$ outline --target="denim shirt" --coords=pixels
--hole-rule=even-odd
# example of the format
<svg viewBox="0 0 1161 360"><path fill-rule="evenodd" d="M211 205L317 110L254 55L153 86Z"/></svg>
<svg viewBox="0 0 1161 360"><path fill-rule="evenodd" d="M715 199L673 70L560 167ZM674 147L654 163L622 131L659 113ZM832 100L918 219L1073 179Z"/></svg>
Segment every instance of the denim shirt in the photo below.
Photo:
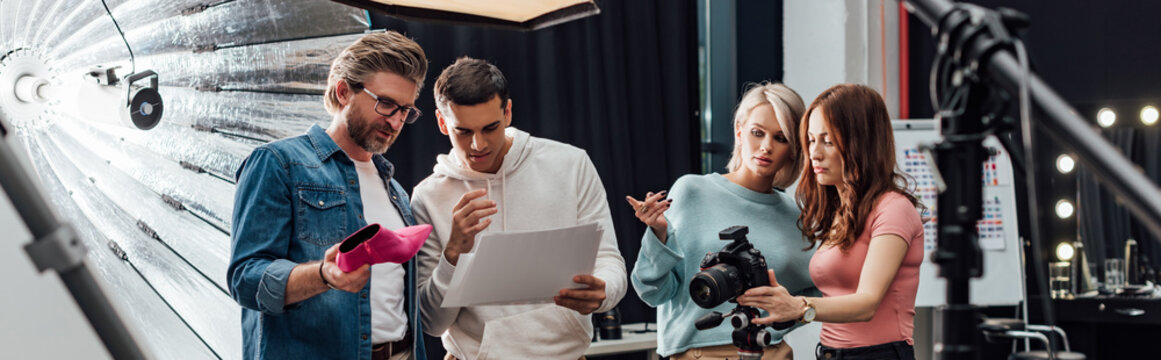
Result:
<svg viewBox="0 0 1161 360"><path fill-rule="evenodd" d="M227 276L231 295L242 307L243 358L248 359L371 359L371 338L370 282L357 293L331 290L294 304L284 306L287 283L291 270L298 264L322 259L326 250L365 225L357 172L354 164L321 127L313 125L306 134L257 147L238 169L231 242L232 250ZM415 293L415 263L413 259L406 264L405 300L415 359L426 359ZM372 160L387 187L392 202L408 226L415 224L408 195L392 177L393 165L380 155L373 155Z"/></svg>

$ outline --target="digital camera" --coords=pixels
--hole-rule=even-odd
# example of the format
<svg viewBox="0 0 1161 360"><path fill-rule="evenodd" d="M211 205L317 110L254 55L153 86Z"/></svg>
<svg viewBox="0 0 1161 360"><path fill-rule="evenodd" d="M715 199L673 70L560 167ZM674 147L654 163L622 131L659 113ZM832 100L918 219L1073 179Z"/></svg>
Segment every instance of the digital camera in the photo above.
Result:
<svg viewBox="0 0 1161 360"><path fill-rule="evenodd" d="M695 274L690 283L690 294L694 302L703 308L712 309L725 302L732 300L751 288L770 285L766 261L759 251L747 240L748 226L732 226L719 232L719 239L732 242L716 253L707 253L700 265L701 271Z"/></svg>

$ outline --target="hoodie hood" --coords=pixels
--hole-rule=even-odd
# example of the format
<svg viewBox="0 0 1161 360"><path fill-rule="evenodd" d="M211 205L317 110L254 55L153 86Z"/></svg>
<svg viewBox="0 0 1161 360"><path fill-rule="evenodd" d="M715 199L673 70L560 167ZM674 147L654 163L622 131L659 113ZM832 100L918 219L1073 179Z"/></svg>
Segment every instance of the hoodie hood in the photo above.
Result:
<svg viewBox="0 0 1161 360"><path fill-rule="evenodd" d="M494 174L479 172L472 169L451 152L437 156L437 162L433 169L433 173L459 180L470 181L480 181L501 179L518 169L524 161L530 157L533 149L529 145L530 134L513 127L508 127L505 131L505 136L513 139L512 145L505 155L499 170Z"/></svg>
<svg viewBox="0 0 1161 360"><path fill-rule="evenodd" d="M531 157L533 151L530 145L530 135L526 132L510 127L505 130L505 136L513 139L512 145L504 156L500 169L494 174L475 171L468 166L457 156L449 154L441 154L437 156L437 163L434 167L433 173L453 179L463 181L467 192L480 187L471 183L483 182L482 186L488 189L487 198L497 202L499 210L497 216L499 220L499 231L507 231L506 190L507 177L519 169L522 164ZM498 183L499 193L492 187Z"/></svg>

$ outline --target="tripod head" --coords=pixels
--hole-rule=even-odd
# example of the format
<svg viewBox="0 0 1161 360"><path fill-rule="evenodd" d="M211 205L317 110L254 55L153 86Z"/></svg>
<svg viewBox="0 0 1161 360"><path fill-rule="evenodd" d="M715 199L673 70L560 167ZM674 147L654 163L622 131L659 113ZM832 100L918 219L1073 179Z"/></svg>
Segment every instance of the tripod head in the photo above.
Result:
<svg viewBox="0 0 1161 360"><path fill-rule="evenodd" d="M770 333L766 331L766 325L753 324L753 320L761 317L760 311L753 307L739 305L730 312L725 314L715 311L702 316L696 320L695 327L699 330L705 330L719 326L726 318L730 319L731 326L735 329L732 333L732 341L734 346L738 348L739 360L760 360L765 347L769 346L772 339ZM777 330L781 330L792 326L794 322L776 323L768 326Z"/></svg>

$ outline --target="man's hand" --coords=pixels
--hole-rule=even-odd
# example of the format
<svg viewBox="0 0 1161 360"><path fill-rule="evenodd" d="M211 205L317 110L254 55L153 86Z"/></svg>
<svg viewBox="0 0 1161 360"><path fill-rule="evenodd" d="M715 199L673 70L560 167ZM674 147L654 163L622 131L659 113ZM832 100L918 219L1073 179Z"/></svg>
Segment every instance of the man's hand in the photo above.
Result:
<svg viewBox="0 0 1161 360"><path fill-rule="evenodd" d="M443 255L451 265L456 265L460 254L470 252L474 245L475 235L491 224L491 219L484 218L498 212L495 202L487 199L481 199L487 193L487 189L477 189L464 194L459 201L453 208L453 216L451 233Z"/></svg>
<svg viewBox="0 0 1161 360"><path fill-rule="evenodd" d="M575 289L564 289L560 290L559 295L553 298L556 304L576 311L583 315L587 315L598 309L606 297L605 290L605 281L590 275L578 275L573 278L574 283L587 285L587 288Z"/></svg>
<svg viewBox="0 0 1161 360"><path fill-rule="evenodd" d="M367 283L370 277L370 265L364 265L352 272L346 273L337 267L335 261L340 243L333 246L326 251L322 265L322 269L321 273L325 281L335 288L352 293L356 293L362 290Z"/></svg>

